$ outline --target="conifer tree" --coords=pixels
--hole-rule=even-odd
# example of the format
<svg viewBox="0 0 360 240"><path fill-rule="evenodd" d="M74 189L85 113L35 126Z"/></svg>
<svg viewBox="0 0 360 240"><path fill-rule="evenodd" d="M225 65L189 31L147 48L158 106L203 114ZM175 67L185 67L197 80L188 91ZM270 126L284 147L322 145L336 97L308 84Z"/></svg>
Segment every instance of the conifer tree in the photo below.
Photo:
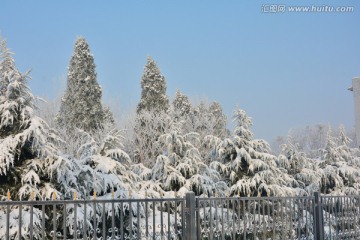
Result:
<svg viewBox="0 0 360 240"><path fill-rule="evenodd" d="M212 118L214 119L213 134L218 137L223 138L226 136L227 132L226 126L227 124L227 120L225 115L223 112L221 105L217 102L212 102L209 107L209 111L211 115Z"/></svg>
<svg viewBox="0 0 360 240"><path fill-rule="evenodd" d="M250 129L252 122L251 118L247 116L246 112L241 109L235 110L233 119L236 124L232 137L222 140L213 136L207 136L206 141L215 145L215 150L218 156L218 160L211 162L211 166L221 172L231 188L231 195L252 196L284 196L295 195L299 190L297 181L285 172L277 167L275 156L269 153L270 149L269 144L263 140L253 139L253 135Z"/></svg>
<svg viewBox="0 0 360 240"><path fill-rule="evenodd" d="M43 159L54 153L55 147L48 140L52 137L51 132L46 123L41 119L33 115L34 106L33 102L35 98L31 93L27 85L29 77L29 72L23 74L18 71L15 65L15 62L9 49L7 48L5 40L1 39L0 60L0 89L1 87L0 104L0 176L6 179L1 179L0 183L14 183L14 179L17 179L18 185L22 176L18 169L24 166L26 160L38 158ZM5 189L0 188L2 191L0 194L4 194Z"/></svg>
<svg viewBox="0 0 360 240"><path fill-rule="evenodd" d="M156 112L143 111L139 113L138 112L135 122L134 132L136 149L134 158L137 163L141 163L148 167L152 167L154 164L156 159L160 152L159 147L157 143L158 138L168 130L171 122L170 116L164 111Z"/></svg>
<svg viewBox="0 0 360 240"><path fill-rule="evenodd" d="M151 57L147 57L147 62L144 68L144 72L141 81L142 92L141 95L141 99L137 107L137 112L136 123L134 128L136 149L135 158L137 162L145 164L147 166L153 166L155 160L159 153L156 143L158 139L165 131L168 126L169 121L167 112L169 108L169 101L166 92L166 85L165 78L161 73L155 61Z"/></svg>
<svg viewBox="0 0 360 240"><path fill-rule="evenodd" d="M199 141L199 134L194 132L185 134L182 134L178 124L174 123L169 131L161 136L158 141L163 154L159 155L153 168L152 169L152 180L160 184L163 190L168 191L178 191L182 197L187 191L194 191L196 195L209 195L216 189L224 195L224 192L228 190L225 183L219 180L220 176L218 172L211 168L204 162L196 145Z"/></svg>
<svg viewBox="0 0 360 240"><path fill-rule="evenodd" d="M347 136L346 136L344 128L340 126L339 137L332 136L331 131L328 132L326 147L320 150L321 154L320 159L322 161L318 161L318 168L321 173L321 192L327 194L341 195L348 194L359 194L360 180L360 152L358 148L351 148L347 145L351 142Z"/></svg>
<svg viewBox="0 0 360 240"><path fill-rule="evenodd" d="M90 51L89 46L85 39L81 37L76 40L74 51L69 64L67 79L67 88L60 107L60 110L57 116L57 121L60 127L62 127L66 129L68 133L73 131L75 127L91 133L93 130L101 128L101 127L107 114L104 110L101 103L102 91L97 81L96 67L94 62L94 58Z"/></svg>
<svg viewBox="0 0 360 240"><path fill-rule="evenodd" d="M164 110L166 111L169 107L169 102L168 98L166 94L166 84L165 77L161 73L159 68L156 63L151 57L147 57L147 62L144 68L144 72L141 81L141 87L142 89L140 102L137 107L137 113L141 112L142 110L153 111L160 111Z"/></svg>
<svg viewBox="0 0 360 240"><path fill-rule="evenodd" d="M175 97L172 103L174 109L174 113L178 118L182 116L185 116L191 112L192 107L188 97L184 94L183 94L178 90L177 89ZM178 115L180 116L177 116Z"/></svg>
<svg viewBox="0 0 360 240"><path fill-rule="evenodd" d="M289 174L296 179L299 184L300 188L304 189L310 196L315 192L320 190L321 182L321 171L319 171L317 163L319 161L312 159L308 158L305 153L300 151L297 144L292 143L291 136L286 143L281 146L282 149L280 154L277 159L277 163L279 168L284 168L287 172Z"/></svg>
<svg viewBox="0 0 360 240"><path fill-rule="evenodd" d="M225 116L222 111L221 105L217 102L213 102L209 105L206 101L201 101L200 103L192 108L185 119L186 123L184 123L184 132L190 132L194 131L200 134L201 138L203 138L208 135L212 135L220 138L224 138L227 134L226 123L227 121Z"/></svg>
<svg viewBox="0 0 360 240"><path fill-rule="evenodd" d="M61 142L55 131L50 128L44 120L34 115L34 97L27 86L27 82L29 78L29 72L22 74L16 67L11 51L7 48L5 40L1 39L0 58L0 134L0 199L4 200L8 190L13 200L29 199L31 195L36 199L48 199L54 196L63 196L60 191L70 193L76 191L77 186L77 173L80 173L77 163L66 157L60 156L56 147L56 143ZM35 207L32 214L29 209L30 208L23 208L23 219L28 219L33 215L34 222L33 229L34 237L39 239L47 236L42 236L40 224L41 211ZM19 210L15 205L10 208L10 222L17 222ZM11 225L10 232L11 239L19 238L18 225ZM24 220L22 227L22 238L27 239L29 235L29 227ZM0 238L5 239L5 232L0 228ZM0 211L0 219L4 219L5 213L2 208Z"/></svg>

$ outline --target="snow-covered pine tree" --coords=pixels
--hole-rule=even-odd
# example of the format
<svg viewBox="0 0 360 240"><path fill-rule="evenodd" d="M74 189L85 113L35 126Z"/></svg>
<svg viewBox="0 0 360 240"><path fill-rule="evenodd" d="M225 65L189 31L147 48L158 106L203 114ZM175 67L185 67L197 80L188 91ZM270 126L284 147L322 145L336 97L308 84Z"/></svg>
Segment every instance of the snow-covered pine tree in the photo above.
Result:
<svg viewBox="0 0 360 240"><path fill-rule="evenodd" d="M295 195L298 187L297 181L285 172L277 167L275 156L270 154L269 144L263 140L253 139L253 135L249 128L252 126L251 118L248 117L244 110L239 109L235 110L233 119L236 124L232 138L227 138L221 141L215 137L209 136L205 139L210 143L214 143L216 151L218 155L218 161L211 162L211 167L220 171L225 179L231 187L231 195L252 196L284 196Z"/></svg>
<svg viewBox="0 0 360 240"><path fill-rule="evenodd" d="M344 127L340 127L338 138L332 136L331 130L328 132L327 141L325 148L320 150L321 154L320 161L318 161L318 167L322 174L320 191L325 194L339 195L350 194L359 194L360 184L360 152L358 148L351 148L347 145L350 143L350 139L346 136Z"/></svg>
<svg viewBox="0 0 360 240"><path fill-rule="evenodd" d="M178 191L180 196L182 196L189 191L194 191L197 196L202 194L209 195L216 189L223 194L227 189L226 184L220 180L220 175L216 170L209 168L207 164L202 159L199 151L195 146L199 144L199 134L194 132L185 134L181 134L178 124L174 123L169 131L161 136L160 135L159 142L162 153L158 157L154 166L152 169L152 180L159 184L164 191Z"/></svg>
<svg viewBox="0 0 360 240"><path fill-rule="evenodd" d="M169 108L169 101L166 92L166 83L165 78L161 73L155 61L151 57L147 57L147 62L144 68L144 72L141 81L142 92L140 101L137 107L137 112L136 123L134 127L135 143L136 144L135 157L136 162L152 167L158 154L156 142L161 135L164 134L169 122L168 110Z"/></svg>
<svg viewBox="0 0 360 240"><path fill-rule="evenodd" d="M16 198L20 197L18 194L23 181L25 168L34 159L44 159L53 155L56 150L53 144L48 140L56 138L45 122L41 119L33 115L34 105L34 97L27 86L27 82L29 78L29 71L25 74L20 73L16 67L12 54L6 45L6 41L1 38L0 61L0 84L1 88L0 103L0 183L0 195L5 196L7 189L11 190Z"/></svg>
<svg viewBox="0 0 360 240"><path fill-rule="evenodd" d="M141 163L148 167L152 167L155 162L157 157L160 153L159 147L157 143L158 138L168 130L170 126L171 119L168 113L164 111L151 111L141 111L136 117L134 131L136 149L135 152L135 160L137 163Z"/></svg>
<svg viewBox="0 0 360 240"><path fill-rule="evenodd" d="M165 77L161 73L159 68L154 60L149 56L147 58L147 62L144 68L144 72L141 81L141 89L142 87L141 97L140 101L137 107L137 113L141 112L142 110L153 111L166 111L169 107L169 102L168 98L166 94L166 84Z"/></svg>
<svg viewBox="0 0 360 240"><path fill-rule="evenodd" d="M101 103L102 91L97 81L96 67L94 62L94 58L90 51L89 46L84 37L80 37L76 41L73 55L72 55L68 69L67 84L67 88L61 103L60 110L57 116L57 121L59 126L66 129L68 133L73 132L75 128L78 128L88 132L101 128L104 123L104 118L109 115L103 108Z"/></svg>
<svg viewBox="0 0 360 240"><path fill-rule="evenodd" d="M119 130L118 130L110 123L104 125L102 129L99 129L91 134L84 131L80 130L78 140L80 144L76 157L78 158L82 166L90 172L92 177L89 184L89 188L86 189L88 194L93 193L93 191L97 192L98 196L105 198L110 198L113 190L115 191L115 196L123 198L127 196L130 189L137 191L133 187L138 178L130 169L131 160L127 153L122 150L123 146L121 142L122 137Z"/></svg>
<svg viewBox="0 0 360 240"><path fill-rule="evenodd" d="M184 132L190 132L194 131L200 134L201 138L203 138L208 135L212 135L220 138L224 138L227 134L226 123L226 118L222 111L221 105L215 102L209 104L202 100L199 104L192 108L189 114L187 114L183 128Z"/></svg>
<svg viewBox="0 0 360 240"><path fill-rule="evenodd" d="M191 112L192 107L188 97L177 89L175 97L172 103L173 107L174 114L176 118L180 118L185 116Z"/></svg>
<svg viewBox="0 0 360 240"><path fill-rule="evenodd" d="M214 101L216 102L212 102L209 107L209 111L211 115L214 120L215 124L213 127L213 134L218 137L222 138L226 137L227 133L227 120L226 116L223 112L223 110L221 106L218 102Z"/></svg>
<svg viewBox="0 0 360 240"><path fill-rule="evenodd" d="M8 189L10 192L13 200L26 199L33 195L35 199L49 199L56 193L56 197L62 197L65 192L71 193L79 190L78 177L81 173L80 169L76 162L65 156L60 155L56 147L56 143L61 142L54 131L48 127L45 121L33 114L35 106L34 101L35 97L31 93L27 85L29 77L28 73L24 74L20 73L16 67L10 51L7 47L5 40L1 39L0 60L0 84L1 88L0 101L0 190L0 198L5 200ZM26 219L30 219L30 207L23 205L23 217L22 236L25 240L29 238L29 228ZM41 211L34 207L34 234L35 238L41 238ZM10 222L16 222L18 218L18 206L11 206ZM9 231L12 239L18 238L18 225L14 224ZM0 209L0 219L4 219L6 213ZM0 226L0 239L4 238L5 231L3 231Z"/></svg>
<svg viewBox="0 0 360 240"><path fill-rule="evenodd" d="M281 146L282 149L280 154L277 159L277 163L279 168L283 168L287 170L288 174L289 174L295 178L299 184L299 187L303 189L310 195L311 195L315 192L320 190L321 182L321 177L322 175L318 168L317 160L312 159L308 158L304 152L299 151L297 144L293 144L290 136L287 143Z"/></svg>

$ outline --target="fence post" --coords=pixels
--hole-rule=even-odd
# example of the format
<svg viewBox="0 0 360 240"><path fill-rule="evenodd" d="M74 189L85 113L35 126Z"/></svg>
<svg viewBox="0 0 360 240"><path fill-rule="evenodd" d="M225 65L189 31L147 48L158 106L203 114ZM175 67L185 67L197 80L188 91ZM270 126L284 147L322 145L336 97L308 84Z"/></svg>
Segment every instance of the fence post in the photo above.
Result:
<svg viewBox="0 0 360 240"><path fill-rule="evenodd" d="M324 234L323 215L323 208L320 194L318 193L320 192L315 192L314 195L314 201L315 199L314 205L315 209L314 216L315 239L318 240L323 240L324 238Z"/></svg>
<svg viewBox="0 0 360 240"><path fill-rule="evenodd" d="M185 196L186 205L185 218L185 235L186 235L185 239L188 240L196 240L196 229L195 202L195 193L193 192L187 192Z"/></svg>

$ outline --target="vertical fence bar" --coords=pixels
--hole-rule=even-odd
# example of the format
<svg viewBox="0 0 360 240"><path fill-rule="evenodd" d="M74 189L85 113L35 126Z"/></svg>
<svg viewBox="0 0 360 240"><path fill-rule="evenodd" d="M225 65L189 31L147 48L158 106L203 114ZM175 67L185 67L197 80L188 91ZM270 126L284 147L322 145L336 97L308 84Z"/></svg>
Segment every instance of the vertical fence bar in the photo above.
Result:
<svg viewBox="0 0 360 240"><path fill-rule="evenodd" d="M174 208L175 220L173 228L174 226L174 234L175 232L174 237L176 239L178 234L177 227L177 200L175 200L175 210Z"/></svg>
<svg viewBox="0 0 360 240"><path fill-rule="evenodd" d="M213 221L212 206L212 202L211 198L209 198L209 202L210 208L209 206L210 212L210 240L214 239L213 238Z"/></svg>
<svg viewBox="0 0 360 240"><path fill-rule="evenodd" d="M334 213L335 217L335 224L336 238L338 238L338 233L339 229L338 226L339 228L338 221L338 210L337 206L339 204L337 204L338 202L336 198L333 198L333 200L335 204L335 209L334 207L335 215Z"/></svg>
<svg viewBox="0 0 360 240"><path fill-rule="evenodd" d="M155 216L156 210L155 201L153 201L153 234L152 238L155 239L156 239L156 225ZM184 225L182 225L183 227L183 232L184 230Z"/></svg>
<svg viewBox="0 0 360 240"><path fill-rule="evenodd" d="M45 204L43 204L42 207L42 239L44 240L46 239L45 226Z"/></svg>
<svg viewBox="0 0 360 240"><path fill-rule="evenodd" d="M167 201L167 207L168 217L168 221L167 225L168 229L167 232L168 230L168 239L171 239L171 229L170 214L170 210L171 212L170 207L170 201Z"/></svg>
<svg viewBox="0 0 360 240"><path fill-rule="evenodd" d="M289 204L288 208L289 206L288 212L289 210L289 236L290 240L293 236L291 235L292 233L292 223L293 225L292 216L292 209L295 209L291 206L293 205L292 202L293 199L288 199Z"/></svg>
<svg viewBox="0 0 360 240"><path fill-rule="evenodd" d="M186 206L187 210L186 219L186 225L185 223L186 229L186 239L188 240L192 240L196 239L196 230L195 211L195 207L196 209L195 202L195 193L193 192L187 192L185 198L186 196Z"/></svg>
<svg viewBox="0 0 360 240"><path fill-rule="evenodd" d="M85 199L84 204L84 217L83 221L84 221L83 227L84 225L83 234L83 239L86 240L87 240L87 215L86 217L87 213L87 204Z"/></svg>
<svg viewBox="0 0 360 240"><path fill-rule="evenodd" d="M251 201L253 202L253 224L252 229L253 227L253 234L255 239L256 235L256 202L255 200Z"/></svg>
<svg viewBox="0 0 360 240"><path fill-rule="evenodd" d="M97 238L97 231L96 233L97 225L96 210L96 202L94 198L93 203L93 232L94 236L93 234L93 239L96 240Z"/></svg>
<svg viewBox="0 0 360 240"><path fill-rule="evenodd" d="M74 206L74 223L73 221L74 229L74 239L77 240L77 232L78 234L77 225L77 204L75 201Z"/></svg>
<svg viewBox="0 0 360 240"><path fill-rule="evenodd" d="M272 199L272 215L271 213L272 217L272 234L274 239L275 235L275 225L276 227L275 223L276 225L275 217L276 219L275 210L276 210L275 207L275 199Z"/></svg>
<svg viewBox="0 0 360 240"><path fill-rule="evenodd" d="M355 215L355 226L354 224L355 230L355 236L359 235L358 234L357 229L358 231L358 213L359 215L358 208L358 204L359 200L357 195L354 199L354 203Z"/></svg>
<svg viewBox="0 0 360 240"><path fill-rule="evenodd" d="M112 207L111 205L112 209L112 213L111 224L111 231L112 229L111 234L112 240L116 239L115 238L115 213L114 200L112 200Z"/></svg>
<svg viewBox="0 0 360 240"><path fill-rule="evenodd" d="M197 239L200 239L201 235L201 232L200 227L201 229L200 222L200 207L199 198L196 198L196 227L197 225L196 229ZM204 213L204 217L203 221L205 224L205 217L206 217ZM205 225L204 227L206 227Z"/></svg>
<svg viewBox="0 0 360 240"><path fill-rule="evenodd" d="M162 239L164 235L163 226L163 203L162 198L161 196L160 205L160 229L161 227L160 232ZM162 197L162 194L161 195Z"/></svg>
<svg viewBox="0 0 360 240"><path fill-rule="evenodd" d="M225 235L224 230L224 206L223 201L224 200L220 199L221 215L221 232L222 240L226 239L225 238L224 233Z"/></svg>
<svg viewBox="0 0 360 240"><path fill-rule="evenodd" d="M146 239L147 238L149 233L148 230L148 201L146 201L145 204L145 232L146 230L145 235ZM176 210L175 208L175 212L176 214ZM175 207L176 209L176 204Z"/></svg>
<svg viewBox="0 0 360 240"><path fill-rule="evenodd" d="M208 221L206 220L208 216L207 217L206 208L207 203L206 199L203 199L203 217L204 215L203 222L203 226L207 234L209 230L209 228ZM200 224L198 228L200 227L201 227ZM199 204L199 208L201 207ZM201 231L198 229L198 231L200 231L201 233ZM200 232L200 237L201 235L201 234Z"/></svg>
<svg viewBox="0 0 360 240"><path fill-rule="evenodd" d="M280 200L281 215L280 222L281 228L280 232L281 230L281 235L282 239L285 239L286 233L286 220L285 211L284 200L282 197Z"/></svg>
<svg viewBox="0 0 360 240"><path fill-rule="evenodd" d="M350 197L348 197L347 200L348 206L347 210L348 220L348 224L350 231L350 237L353 237L353 225L354 221L353 216L355 216L351 213L353 213L352 209L353 211L353 205L352 205Z"/></svg>
<svg viewBox="0 0 360 240"><path fill-rule="evenodd" d="M264 199L263 199L261 200L260 200L262 204L261 203L262 209L262 227L263 225L262 231L263 239L265 238L266 234L266 230L267 228L265 218L265 214L266 204Z"/></svg>
<svg viewBox="0 0 360 240"><path fill-rule="evenodd" d="M64 203L63 208L63 239L65 240L67 239L66 224L66 218L67 212L66 207L66 203Z"/></svg>
<svg viewBox="0 0 360 240"><path fill-rule="evenodd" d="M301 223L300 221L301 219L302 213L302 209L300 209L301 203L301 199L297 199L296 202L296 206L297 208L295 212L294 211L295 215L295 219L297 222L297 238L300 239L301 230L300 232ZM296 212L297 210L297 214L296 216Z"/></svg>
<svg viewBox="0 0 360 240"><path fill-rule="evenodd" d="M241 216L240 218L241 214L241 204L240 195L237 200L238 210L238 225L239 239L241 235Z"/></svg>
<svg viewBox="0 0 360 240"><path fill-rule="evenodd" d="M351 202L351 197L347 197L347 202L348 206L347 210L348 220L348 224L350 232L350 237L353 237L353 224L354 222L353 215L354 217L353 212L353 206Z"/></svg>
<svg viewBox="0 0 360 240"><path fill-rule="evenodd" d="M137 202L137 239L139 239L140 240L142 236L141 237L141 233L140 218L140 204L141 203Z"/></svg>
<svg viewBox="0 0 360 240"><path fill-rule="evenodd" d="M332 236L332 231L333 233L332 228L333 228L332 225L333 225L332 220L334 212L333 199L331 196L329 199L328 197L328 202L330 206L329 211L329 235L330 233L329 237L331 240Z"/></svg>
<svg viewBox="0 0 360 240"><path fill-rule="evenodd" d="M216 235L219 229L219 225L218 212L217 199L214 199L215 211L215 216L216 224L215 233Z"/></svg>
<svg viewBox="0 0 360 240"><path fill-rule="evenodd" d="M132 210L132 203L133 202L129 201L129 226L130 224L129 229L130 229L129 232L129 239L132 239L133 233L133 226L132 219L133 215Z"/></svg>
<svg viewBox="0 0 360 240"><path fill-rule="evenodd" d="M344 204L344 198L342 197L340 197L341 205L340 203L341 211L341 233L344 234L344 228L345 230L344 223L345 219L344 214L344 206L343 208Z"/></svg>
<svg viewBox="0 0 360 240"><path fill-rule="evenodd" d="M236 198L232 199L232 209L233 207L232 212L232 234L234 240L236 236L235 232L236 220L236 210L235 206L236 207L235 203L236 199L234 199Z"/></svg>
<svg viewBox="0 0 360 240"><path fill-rule="evenodd" d="M305 229L304 236L307 237L308 237L307 233L308 217L308 212L307 205L310 200L311 199L306 199L308 198L304 199L303 206L304 212L303 210L304 214L304 218L303 222L304 226L304 231Z"/></svg>
<svg viewBox="0 0 360 240"><path fill-rule="evenodd" d="M123 208L124 210L123 206L123 202L121 202L120 205L120 239L123 240L124 238L124 213L122 212L124 212Z"/></svg>
<svg viewBox="0 0 360 240"><path fill-rule="evenodd" d="M243 214L244 230L243 239L246 240L246 235L247 231L246 222L247 218L246 217L246 203L244 199L242 200L243 204Z"/></svg>
<svg viewBox="0 0 360 240"><path fill-rule="evenodd" d="M56 205L57 204L53 203L53 239L55 240L57 238L56 233L56 224L57 226L56 221Z"/></svg>
<svg viewBox="0 0 360 240"><path fill-rule="evenodd" d="M19 234L18 237L19 235L19 240L23 239L22 238L22 206L23 205L19 204L19 226L18 230ZM44 238L44 231L43 233L43 240Z"/></svg>
<svg viewBox="0 0 360 240"><path fill-rule="evenodd" d="M226 222L227 228L228 230L230 225L229 216L229 201L230 201L229 199L225 199L226 206L227 208L226 207L227 211L226 216ZM229 233L229 231L226 232ZM231 237L231 234L230 235Z"/></svg>
<svg viewBox="0 0 360 240"><path fill-rule="evenodd" d="M10 239L10 236L9 238L10 234L10 206L11 205L7 204L6 219L6 239Z"/></svg>
<svg viewBox="0 0 360 240"><path fill-rule="evenodd" d="M270 210L270 198L268 198L266 202L267 214L268 218L267 216L266 227L266 235L267 235L270 228L269 219L271 215Z"/></svg>
<svg viewBox="0 0 360 240"><path fill-rule="evenodd" d="M315 239L318 240L323 240L324 238L324 233L323 216L322 201L319 192L315 192L314 195L314 201L315 199L314 205L315 209L314 216L314 223L316 232L316 236Z"/></svg>
<svg viewBox="0 0 360 240"><path fill-rule="evenodd" d="M106 238L106 213L105 202L103 203L102 220L102 230L103 240L107 239Z"/></svg>
<svg viewBox="0 0 360 240"><path fill-rule="evenodd" d="M31 204L30 209L30 240L33 240L33 204Z"/></svg>

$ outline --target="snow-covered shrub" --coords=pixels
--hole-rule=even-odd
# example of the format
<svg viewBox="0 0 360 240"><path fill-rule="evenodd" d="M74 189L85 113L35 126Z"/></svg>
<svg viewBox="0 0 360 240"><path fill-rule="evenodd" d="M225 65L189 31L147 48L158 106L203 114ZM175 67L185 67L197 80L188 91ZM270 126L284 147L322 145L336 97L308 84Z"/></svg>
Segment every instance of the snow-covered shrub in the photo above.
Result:
<svg viewBox="0 0 360 240"><path fill-rule="evenodd" d="M296 180L289 175L283 170L278 168L276 162L276 156L269 153L270 151L269 145L263 140L252 139L252 133L250 130L252 123L251 119L246 114L244 110L238 109L234 111L234 120L236 124L232 138L226 138L220 142L218 138L211 136L207 136L206 139L207 144L213 144L213 150L217 156L217 160L212 161L210 166L222 173L223 179L227 181L230 188L230 195L250 196L284 196L295 195L299 186Z"/></svg>
<svg viewBox="0 0 360 240"><path fill-rule="evenodd" d="M160 136L158 141L162 154L158 156L155 164L152 170L152 180L158 182L165 191L178 191L180 196L182 196L188 191L194 191L198 195L204 194L208 195L214 191L217 185L221 186L219 173L215 170L210 168L202 159L199 151L194 144L199 143L199 134L194 132L185 134L181 134L178 124L174 123L171 128L170 131Z"/></svg>

